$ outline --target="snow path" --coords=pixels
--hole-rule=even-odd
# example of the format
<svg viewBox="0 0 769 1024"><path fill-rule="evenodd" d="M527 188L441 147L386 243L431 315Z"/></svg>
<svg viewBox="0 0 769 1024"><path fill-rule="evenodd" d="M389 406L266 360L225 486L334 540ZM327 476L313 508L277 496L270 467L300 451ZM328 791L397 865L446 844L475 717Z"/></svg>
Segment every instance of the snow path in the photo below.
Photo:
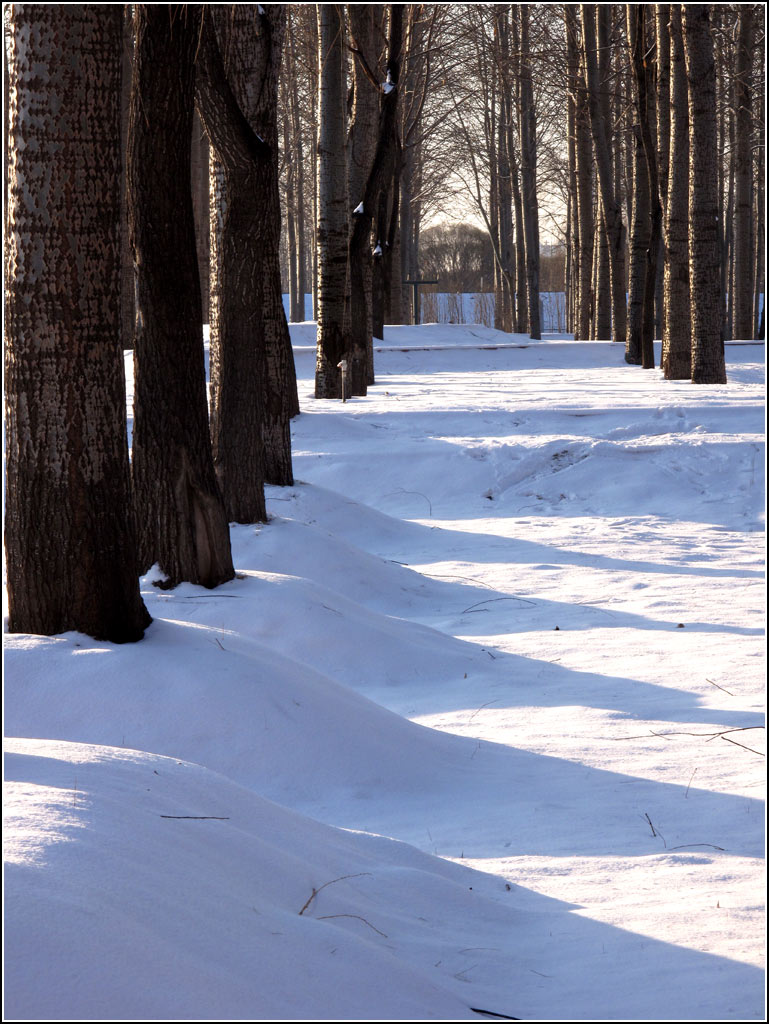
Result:
<svg viewBox="0 0 769 1024"><path fill-rule="evenodd" d="M145 576L141 588L155 621L142 644L113 647L73 633L56 638L6 636L6 724L9 741L6 1011L22 1019L480 1019L470 1007L539 1020L763 1019L764 877L764 352L756 345L727 348L728 385L704 388L625 365L618 346L553 339L535 345L479 327L388 328L370 395L343 403L312 399L314 324L292 325L303 412L293 424L295 487L268 489L269 525L231 528L238 578L212 592L186 584L166 593ZM213 816L216 821L158 822L162 814Z"/></svg>

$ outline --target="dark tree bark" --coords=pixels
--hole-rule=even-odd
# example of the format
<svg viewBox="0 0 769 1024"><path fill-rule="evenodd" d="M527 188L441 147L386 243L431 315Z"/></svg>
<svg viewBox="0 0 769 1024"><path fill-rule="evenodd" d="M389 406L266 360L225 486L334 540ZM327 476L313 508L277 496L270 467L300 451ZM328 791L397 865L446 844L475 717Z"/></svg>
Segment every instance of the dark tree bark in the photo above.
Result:
<svg viewBox="0 0 769 1024"><path fill-rule="evenodd" d="M318 268L317 350L315 380L315 397L320 399L341 398L341 376L338 365L349 349L349 338L345 332L346 298L349 236L348 231L345 144L345 94L342 56L343 25L339 8L334 4L319 4L318 9L319 35L320 98L318 152L318 193L317 246Z"/></svg>
<svg viewBox="0 0 769 1024"><path fill-rule="evenodd" d="M355 224L362 211L355 213L363 202L365 189L376 149L379 108L379 92L369 77L376 67L376 31L378 27L376 5L352 4L347 6L350 29L350 44L353 49L353 99L352 118L347 142L348 160L348 189L351 232L350 247L350 308L352 355L352 394L365 395L369 379L368 350L373 331L372 324L372 279L373 275L371 235L355 237ZM358 260L360 265L357 273L352 273L352 262ZM359 247L353 251L354 239Z"/></svg>
<svg viewBox="0 0 769 1024"><path fill-rule="evenodd" d="M541 330L539 296L539 226L537 192L537 162L536 117L530 60L529 35L529 5L519 4L518 8L521 35L520 98L519 122L521 141L521 182L523 197L523 211L526 248L526 270L528 297L529 334L533 340L541 339Z"/></svg>
<svg viewBox="0 0 769 1024"><path fill-rule="evenodd" d="M615 187L613 162L609 139L609 126L606 122L605 107L601 105L597 61L593 56L596 49L594 19L586 9L593 5L583 5L582 21L590 120L601 205L610 247L610 273L612 297L612 341L624 343L626 339L627 309L625 270L625 235L618 193Z"/></svg>
<svg viewBox="0 0 769 1024"><path fill-rule="evenodd" d="M708 5L686 4L683 8L683 33L688 85L690 137L689 216L689 247L692 332L692 382L697 383L726 383L726 376L723 340L721 326L720 251L718 232L718 196L715 87L715 73Z"/></svg>
<svg viewBox="0 0 769 1024"><path fill-rule="evenodd" d="M121 133L120 96L122 7L14 5L9 12L9 162L5 289L7 503L5 529L10 631L46 634L75 630L116 643L139 640L151 620L140 597L130 494L120 311Z"/></svg>
<svg viewBox="0 0 769 1024"><path fill-rule="evenodd" d="M650 67L651 63L646 44L646 5L638 3L635 7L636 33L632 55L638 102L639 127L646 166L646 178L648 193L649 227L649 241L646 253L643 299L641 348L642 364L644 368L654 368L655 364L653 347L655 319L655 294L657 282L657 269L661 236L662 211L660 201L656 140L651 124L652 88Z"/></svg>
<svg viewBox="0 0 769 1024"><path fill-rule="evenodd" d="M733 279L733 336L740 339L749 339L753 332L753 261L752 230L753 224L752 95L751 68L753 53L754 13L753 4L746 3L739 6L739 26L735 75L735 101L736 139L735 162L734 270Z"/></svg>
<svg viewBox="0 0 769 1024"><path fill-rule="evenodd" d="M145 570L156 561L172 586L183 580L212 587L233 577L227 517L214 471L209 434L202 332L201 294L196 255L190 177L190 148L194 94L194 60L200 37L200 8L192 5L173 13L167 5L139 5L135 13L136 38L128 167L128 194L137 287L136 371L133 446L133 477L139 530L141 563Z"/></svg>
<svg viewBox="0 0 769 1024"><path fill-rule="evenodd" d="M592 276L595 236L592 179L594 162L592 150L587 84L590 74L597 74L595 45L588 46L588 42L593 43L594 38L591 34L595 5L582 5L583 22L588 18L592 24L586 33L583 23L583 51L581 65L578 73L576 121L577 200L579 245L577 318L575 340L589 340L592 333L591 325L593 305Z"/></svg>
<svg viewBox="0 0 769 1024"><path fill-rule="evenodd" d="M390 190L395 169L398 147L398 87L402 41L403 5L394 3L390 8L390 27L388 45L387 77L382 89L377 132L377 145L366 181L359 212L355 214L350 242L350 257L351 327L352 337L351 352L353 394L366 394L366 365L365 361L366 341L364 251L369 244L372 223L377 212L377 198ZM380 233L376 245L383 251L389 244L387 235ZM383 301L387 305L386 280Z"/></svg>
<svg viewBox="0 0 769 1024"><path fill-rule="evenodd" d="M662 368L666 379L688 379L691 375L691 323L688 250L688 212L689 138L688 95L681 26L681 4L671 4L670 9L671 90L670 114L671 118L670 161L665 217L664 318L662 345Z"/></svg>
<svg viewBox="0 0 769 1024"><path fill-rule="evenodd" d="M215 197L212 212L212 249L211 372L212 394L211 427L215 465L230 519L240 522L265 520L263 480L278 485L292 484L290 417L298 407L294 366L281 292L279 256L280 212L278 188L277 81L285 24L282 5L270 5L262 15L249 5L237 5L232 9L207 8L198 59L197 104L222 170L214 173ZM229 64L226 76L213 30L220 36Z"/></svg>
<svg viewBox="0 0 769 1024"><path fill-rule="evenodd" d="M639 46L643 46L643 35L639 41L638 12L639 4L627 4L626 9L628 40L630 51L633 104L633 165L632 214L629 244L628 319L628 329L625 358L628 363L640 365L644 360L644 329L645 287L651 231L650 193L648 169L643 140L638 79L635 73L634 56Z"/></svg>
<svg viewBox="0 0 769 1024"><path fill-rule="evenodd" d="M577 316L579 250L579 226L577 197L578 191L576 146L577 124L577 98L579 75L578 5L564 4L564 21L567 69L567 141L568 187L566 277L567 330L578 337Z"/></svg>

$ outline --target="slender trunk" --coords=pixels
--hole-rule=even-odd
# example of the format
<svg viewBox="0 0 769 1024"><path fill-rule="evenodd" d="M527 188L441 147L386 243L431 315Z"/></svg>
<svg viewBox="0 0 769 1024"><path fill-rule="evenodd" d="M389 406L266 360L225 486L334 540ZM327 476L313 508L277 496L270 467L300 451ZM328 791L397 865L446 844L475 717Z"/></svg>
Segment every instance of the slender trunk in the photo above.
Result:
<svg viewBox="0 0 769 1024"><path fill-rule="evenodd" d="M720 255L718 232L718 218L715 74L708 6L685 4L683 8L683 32L688 84L690 136L689 221L689 246L692 325L692 379L694 383L726 383L723 337L721 330Z"/></svg>
<svg viewBox="0 0 769 1024"><path fill-rule="evenodd" d="M132 242L137 273L137 327L135 341L135 390L132 464L141 562L145 570L157 562L172 586L183 580L212 587L233 577L227 517L215 476L209 435L202 333L202 312L191 193L190 150L194 96L194 60L200 36L201 9L191 6L172 20L167 5L136 7L136 50L133 73L128 179Z"/></svg>
<svg viewBox="0 0 769 1024"><path fill-rule="evenodd" d="M342 44L343 26L339 8L333 4L319 4L318 9L319 27L320 107L319 115L317 244L318 274L317 352L315 378L315 398L342 398L339 364L349 351L349 339L344 332L348 259L348 240L345 141L345 99Z"/></svg>
<svg viewBox="0 0 769 1024"><path fill-rule="evenodd" d="M646 163L649 217L649 244L646 252L642 323L642 364L644 368L654 368L655 362L654 357L655 295L657 283L657 267L660 247L662 210L660 205L655 132L652 131L651 116L651 83L650 60L647 53L645 5L639 4L635 8L637 34L632 54L638 99L638 109L641 139Z"/></svg>
<svg viewBox="0 0 769 1024"><path fill-rule="evenodd" d="M688 95L681 26L681 4L671 4L670 10L671 94L670 111L671 117L670 162L665 219L665 253L664 282L665 298L661 364L666 379L689 379L691 375L691 324L688 251L688 210L689 138Z"/></svg>
<svg viewBox="0 0 769 1024"><path fill-rule="evenodd" d="M612 341L625 342L627 315L625 271L625 235L620 206L614 184L614 170L609 142L609 127L605 119L605 110L600 103L597 64L594 55L596 47L594 14L590 9L593 5L582 5L583 45L583 57L586 69L587 93L596 167L603 215L605 220L610 249L610 269L612 300Z"/></svg>
<svg viewBox="0 0 769 1024"><path fill-rule="evenodd" d="M737 338L746 339L752 336L753 278L751 232L753 224L752 209L753 164L751 147L752 139L752 93L751 70L754 28L754 10L752 4L740 4L735 88L736 130L735 178L733 335Z"/></svg>
<svg viewBox="0 0 769 1024"><path fill-rule="evenodd" d="M537 186L537 157L536 124L529 44L529 4L518 4L521 37L520 102L521 176L526 254L529 331L532 340L541 340L540 304L539 299L539 228Z"/></svg>

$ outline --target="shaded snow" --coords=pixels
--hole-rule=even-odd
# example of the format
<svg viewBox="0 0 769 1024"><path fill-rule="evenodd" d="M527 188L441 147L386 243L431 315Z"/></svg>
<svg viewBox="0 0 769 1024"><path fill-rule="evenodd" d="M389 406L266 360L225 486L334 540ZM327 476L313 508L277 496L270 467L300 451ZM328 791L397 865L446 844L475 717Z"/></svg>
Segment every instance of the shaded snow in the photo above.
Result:
<svg viewBox="0 0 769 1024"><path fill-rule="evenodd" d="M295 487L268 489L269 525L231 528L238 578L213 592L185 584L168 593L141 581L154 622L141 644L118 647L72 633L57 637L6 636L6 732L20 738L6 743L6 1015L19 1019L480 1019L473 1007L530 1020L763 1019L763 621L763 346L727 347L728 385L700 388L625 364L621 347L549 336L541 344L474 325L388 328L377 355L377 383L366 398L330 403L312 399L314 324L292 325L303 412L293 424Z"/></svg>

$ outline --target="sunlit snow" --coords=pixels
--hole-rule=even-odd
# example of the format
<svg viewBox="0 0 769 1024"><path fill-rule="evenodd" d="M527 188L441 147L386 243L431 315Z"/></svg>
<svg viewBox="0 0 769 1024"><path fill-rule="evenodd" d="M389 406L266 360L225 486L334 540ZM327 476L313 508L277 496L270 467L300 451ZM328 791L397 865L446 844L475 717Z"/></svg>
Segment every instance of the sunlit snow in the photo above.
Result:
<svg viewBox="0 0 769 1024"><path fill-rule="evenodd" d="M141 589L154 621L142 643L118 647L74 633L52 638L6 635L6 732L6 743L5 1008L7 1019L477 1020L487 1013L539 1020L759 1020L764 1018L764 345L727 345L728 385L697 386L625 364L622 346L549 336L540 344L470 324L389 328L376 353L377 385L346 403L313 399L315 326L292 326L303 413L292 424L296 486L268 489L269 525L231 527L237 578L213 592L187 584L163 592L144 577Z"/></svg>

